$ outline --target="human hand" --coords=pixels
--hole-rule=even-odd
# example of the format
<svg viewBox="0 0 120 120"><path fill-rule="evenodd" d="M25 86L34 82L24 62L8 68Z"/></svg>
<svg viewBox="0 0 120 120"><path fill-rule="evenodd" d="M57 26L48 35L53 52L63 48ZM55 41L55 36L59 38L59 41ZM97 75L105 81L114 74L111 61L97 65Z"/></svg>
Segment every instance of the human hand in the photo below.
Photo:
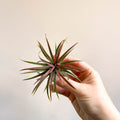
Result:
<svg viewBox="0 0 120 120"><path fill-rule="evenodd" d="M68 66L72 66L80 68L81 71L77 72L73 71L79 78L82 82L80 83L76 80L69 76L70 77L69 82L75 88L73 88L70 86L62 79L57 80L57 89L58 93L63 95L69 98L79 116L84 120L119 120L120 118L119 112L117 110L114 106L109 97L104 87L100 77L98 73L90 66L87 63L83 62L76 62L72 63L69 63ZM66 58L65 61L73 60L74 59Z"/></svg>

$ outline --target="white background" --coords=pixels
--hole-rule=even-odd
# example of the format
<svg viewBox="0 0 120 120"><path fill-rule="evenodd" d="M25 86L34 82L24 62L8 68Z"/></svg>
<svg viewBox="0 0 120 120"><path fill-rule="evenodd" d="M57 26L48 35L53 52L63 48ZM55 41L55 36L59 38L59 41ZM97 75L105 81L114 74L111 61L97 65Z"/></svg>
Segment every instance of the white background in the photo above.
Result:
<svg viewBox="0 0 120 120"><path fill-rule="evenodd" d="M120 0L0 0L0 119L3 120L62 120L78 120L80 119L76 113L68 99L64 97L60 96L60 100L57 99L56 95L53 95L53 100L51 103L47 98L46 93L43 92L45 85L45 81L42 85L36 94L32 97L31 92L34 86L34 80L28 81L22 81L26 76L20 74L19 70L30 65L19 60L22 59L34 61L38 60L38 55L39 50L37 46L37 39L47 48L44 36L46 32L50 42L50 43L54 51L54 45L62 40L67 37L67 41L64 46L63 51L70 47L70 46L76 42L80 42L73 51L71 56L77 57L82 60L87 62L97 70L100 74L104 84L112 100L116 107L120 110L120 93L119 95L120 87L120 33Z"/></svg>

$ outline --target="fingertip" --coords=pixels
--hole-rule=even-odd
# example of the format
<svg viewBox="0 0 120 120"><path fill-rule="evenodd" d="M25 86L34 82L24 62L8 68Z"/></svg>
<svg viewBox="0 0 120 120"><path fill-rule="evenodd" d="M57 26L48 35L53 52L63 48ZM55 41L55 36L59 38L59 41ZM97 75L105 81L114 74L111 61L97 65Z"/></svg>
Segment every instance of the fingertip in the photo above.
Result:
<svg viewBox="0 0 120 120"><path fill-rule="evenodd" d="M69 91L73 93L75 93L78 88L78 84L80 83L74 81L70 79L68 81L66 78L66 81L62 79L63 80L60 80L58 85L63 88L68 90Z"/></svg>
<svg viewBox="0 0 120 120"><path fill-rule="evenodd" d="M84 71L89 69L93 70L93 69L89 64L82 60L75 62L69 64L69 65L77 67L81 70L79 71ZM78 60L80 59L73 57L68 57L63 60L65 61Z"/></svg>

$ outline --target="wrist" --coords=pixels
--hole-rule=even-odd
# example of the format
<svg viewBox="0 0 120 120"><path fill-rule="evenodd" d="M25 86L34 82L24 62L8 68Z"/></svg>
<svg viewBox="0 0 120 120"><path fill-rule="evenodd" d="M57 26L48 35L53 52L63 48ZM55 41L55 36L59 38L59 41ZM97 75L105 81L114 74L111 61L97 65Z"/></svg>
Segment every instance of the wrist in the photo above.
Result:
<svg viewBox="0 0 120 120"><path fill-rule="evenodd" d="M97 117L96 116L93 116L97 118L94 119L97 120L120 120L120 113L119 112L114 105L108 95L107 95L103 97L98 99L98 103L99 103L97 106L98 109L96 110L98 111L97 114L98 114Z"/></svg>

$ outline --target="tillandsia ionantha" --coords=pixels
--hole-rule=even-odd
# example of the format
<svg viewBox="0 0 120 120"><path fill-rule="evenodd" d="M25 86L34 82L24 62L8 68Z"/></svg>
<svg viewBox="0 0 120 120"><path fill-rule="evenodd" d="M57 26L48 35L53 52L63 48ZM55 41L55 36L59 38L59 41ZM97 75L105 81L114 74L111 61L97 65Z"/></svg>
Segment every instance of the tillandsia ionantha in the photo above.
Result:
<svg viewBox="0 0 120 120"><path fill-rule="evenodd" d="M34 62L23 60L21 61L28 63L36 65L38 65L38 67L26 68L21 70L21 71L28 70L27 72L23 72L23 74L30 73L36 73L38 74L34 76L29 78L23 79L26 80L30 80L36 78L38 79L35 81L35 85L36 85L33 90L32 93L35 94L37 90L43 81L47 78L47 83L45 89L47 92L48 99L51 100L52 98L52 90L53 92L54 90L59 98L56 86L56 79L58 76L58 79L62 79L69 85L73 88L75 89L69 82L69 76L71 76L80 82L82 81L75 75L73 71L79 71L79 68L72 66L69 65L69 64L74 62L78 62L80 60L76 60L64 61L64 60L73 49L76 45L78 43L76 43L73 45L66 51L61 55L61 51L64 43L65 43L65 40L62 40L58 45L57 47L55 44L55 54L53 54L53 53L50 46L49 42L46 36L45 36L49 52L49 55L46 51L40 42L38 40L38 47L39 47L41 51L44 56L44 58L41 58L39 54L39 60L38 62ZM53 86L50 85L53 83Z"/></svg>

